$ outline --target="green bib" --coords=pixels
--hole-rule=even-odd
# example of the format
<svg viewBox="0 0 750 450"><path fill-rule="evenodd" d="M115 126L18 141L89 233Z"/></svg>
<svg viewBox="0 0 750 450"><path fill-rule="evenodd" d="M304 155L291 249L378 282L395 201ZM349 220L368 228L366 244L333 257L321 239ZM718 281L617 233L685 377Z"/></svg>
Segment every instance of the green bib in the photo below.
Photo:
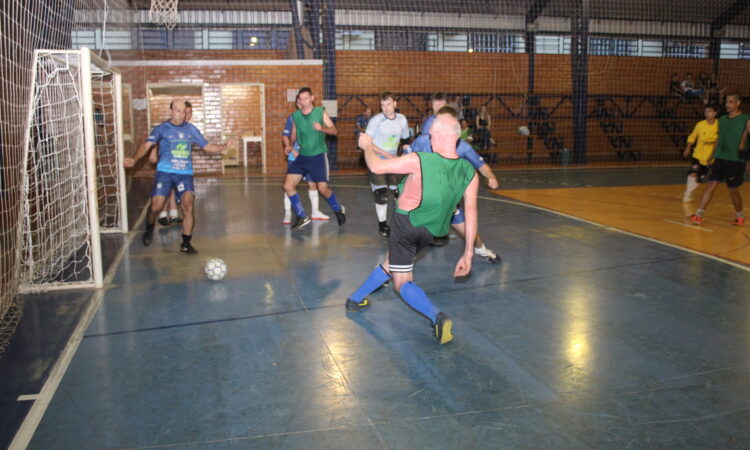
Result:
<svg viewBox="0 0 750 450"><path fill-rule="evenodd" d="M467 187L475 175L475 170L469 162L461 158L453 159L448 159L436 153L427 153L420 152L416 153L420 159L422 182L422 196L420 204L414 209L408 212L397 208L397 212L409 216L410 222L414 227L424 226L435 236L443 236L448 234L452 216ZM404 181L399 185L399 190L403 192Z"/></svg>
<svg viewBox="0 0 750 450"><path fill-rule="evenodd" d="M325 133L315 130L313 123L318 123L324 126L323 119L323 113L324 109L321 107L316 107L307 115L303 114L299 109L291 115L295 124L297 142L299 143L300 147L299 153L304 156L313 156L327 152L327 148L325 142Z"/></svg>

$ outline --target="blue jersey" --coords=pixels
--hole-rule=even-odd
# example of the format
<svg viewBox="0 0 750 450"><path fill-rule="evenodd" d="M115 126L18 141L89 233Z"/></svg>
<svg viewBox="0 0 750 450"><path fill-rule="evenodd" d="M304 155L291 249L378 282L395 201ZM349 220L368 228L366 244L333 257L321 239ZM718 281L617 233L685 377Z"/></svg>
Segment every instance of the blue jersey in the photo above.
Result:
<svg viewBox="0 0 750 450"><path fill-rule="evenodd" d="M425 119L422 124L422 128L420 134L429 136L429 132L432 124L436 116L435 115L431 115L426 118Z"/></svg>
<svg viewBox="0 0 750 450"><path fill-rule="evenodd" d="M462 140L459 140L456 150L459 157L465 159L473 165L476 170L486 164L481 156L466 142ZM411 152L432 152L431 142L429 134L421 134L417 138L411 145Z"/></svg>
<svg viewBox="0 0 750 450"><path fill-rule="evenodd" d="M198 129L193 125L187 122L177 126L168 121L155 127L147 139L147 141L156 143L159 147L159 157L157 165L157 172L193 175L192 158L192 144L195 143L201 148L205 147L208 143Z"/></svg>
<svg viewBox="0 0 750 450"><path fill-rule="evenodd" d="M291 114L287 118L284 129L283 128L282 136L286 136L291 140L293 130L294 126L294 122ZM298 152L300 147L296 139L293 145L293 149ZM294 161L295 157L291 151L288 155L288 161Z"/></svg>

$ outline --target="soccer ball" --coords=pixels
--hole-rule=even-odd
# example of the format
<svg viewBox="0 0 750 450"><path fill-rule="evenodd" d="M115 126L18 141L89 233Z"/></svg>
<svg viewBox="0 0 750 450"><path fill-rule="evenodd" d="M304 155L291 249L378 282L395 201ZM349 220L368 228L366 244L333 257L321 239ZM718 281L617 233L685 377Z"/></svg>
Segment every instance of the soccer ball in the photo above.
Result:
<svg viewBox="0 0 750 450"><path fill-rule="evenodd" d="M528 127L524 126L520 126L518 129L518 134L525 136L529 135L530 133L530 131Z"/></svg>
<svg viewBox="0 0 750 450"><path fill-rule="evenodd" d="M227 267L223 260L216 258L210 258L206 263L204 269L205 274L209 279L214 281L218 281L222 279L226 276L227 272Z"/></svg>

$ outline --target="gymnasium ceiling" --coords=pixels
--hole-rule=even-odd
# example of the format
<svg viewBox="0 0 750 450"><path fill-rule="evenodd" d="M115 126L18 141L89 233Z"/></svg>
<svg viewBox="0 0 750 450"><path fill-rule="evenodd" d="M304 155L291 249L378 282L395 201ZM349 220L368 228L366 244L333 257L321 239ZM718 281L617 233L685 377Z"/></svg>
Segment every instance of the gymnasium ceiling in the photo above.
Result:
<svg viewBox="0 0 750 450"><path fill-rule="evenodd" d="M548 3L541 16L567 17L574 0L383 0L335 0L336 9L405 11L414 12L434 12L448 14L458 14L525 15L531 4ZM590 18L595 19L644 20L650 21L669 22L711 23L735 3L749 3L743 0L590 0ZM179 9L208 10L241 10L288 11L290 7L290 0L179 0ZM736 25L750 25L750 6L728 23ZM151 0L118 0L138 9L149 9Z"/></svg>

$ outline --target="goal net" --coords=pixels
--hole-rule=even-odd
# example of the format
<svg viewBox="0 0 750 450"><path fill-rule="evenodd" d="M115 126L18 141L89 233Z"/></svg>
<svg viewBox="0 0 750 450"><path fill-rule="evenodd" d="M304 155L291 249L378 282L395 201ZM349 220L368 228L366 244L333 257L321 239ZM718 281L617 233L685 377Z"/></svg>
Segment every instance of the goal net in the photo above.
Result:
<svg viewBox="0 0 750 450"><path fill-rule="evenodd" d="M36 51L35 76L30 99L24 175L19 253L22 291L102 285L100 230L126 231L125 199L123 185L121 127L119 123L119 74L91 55L87 49L75 51Z"/></svg>

